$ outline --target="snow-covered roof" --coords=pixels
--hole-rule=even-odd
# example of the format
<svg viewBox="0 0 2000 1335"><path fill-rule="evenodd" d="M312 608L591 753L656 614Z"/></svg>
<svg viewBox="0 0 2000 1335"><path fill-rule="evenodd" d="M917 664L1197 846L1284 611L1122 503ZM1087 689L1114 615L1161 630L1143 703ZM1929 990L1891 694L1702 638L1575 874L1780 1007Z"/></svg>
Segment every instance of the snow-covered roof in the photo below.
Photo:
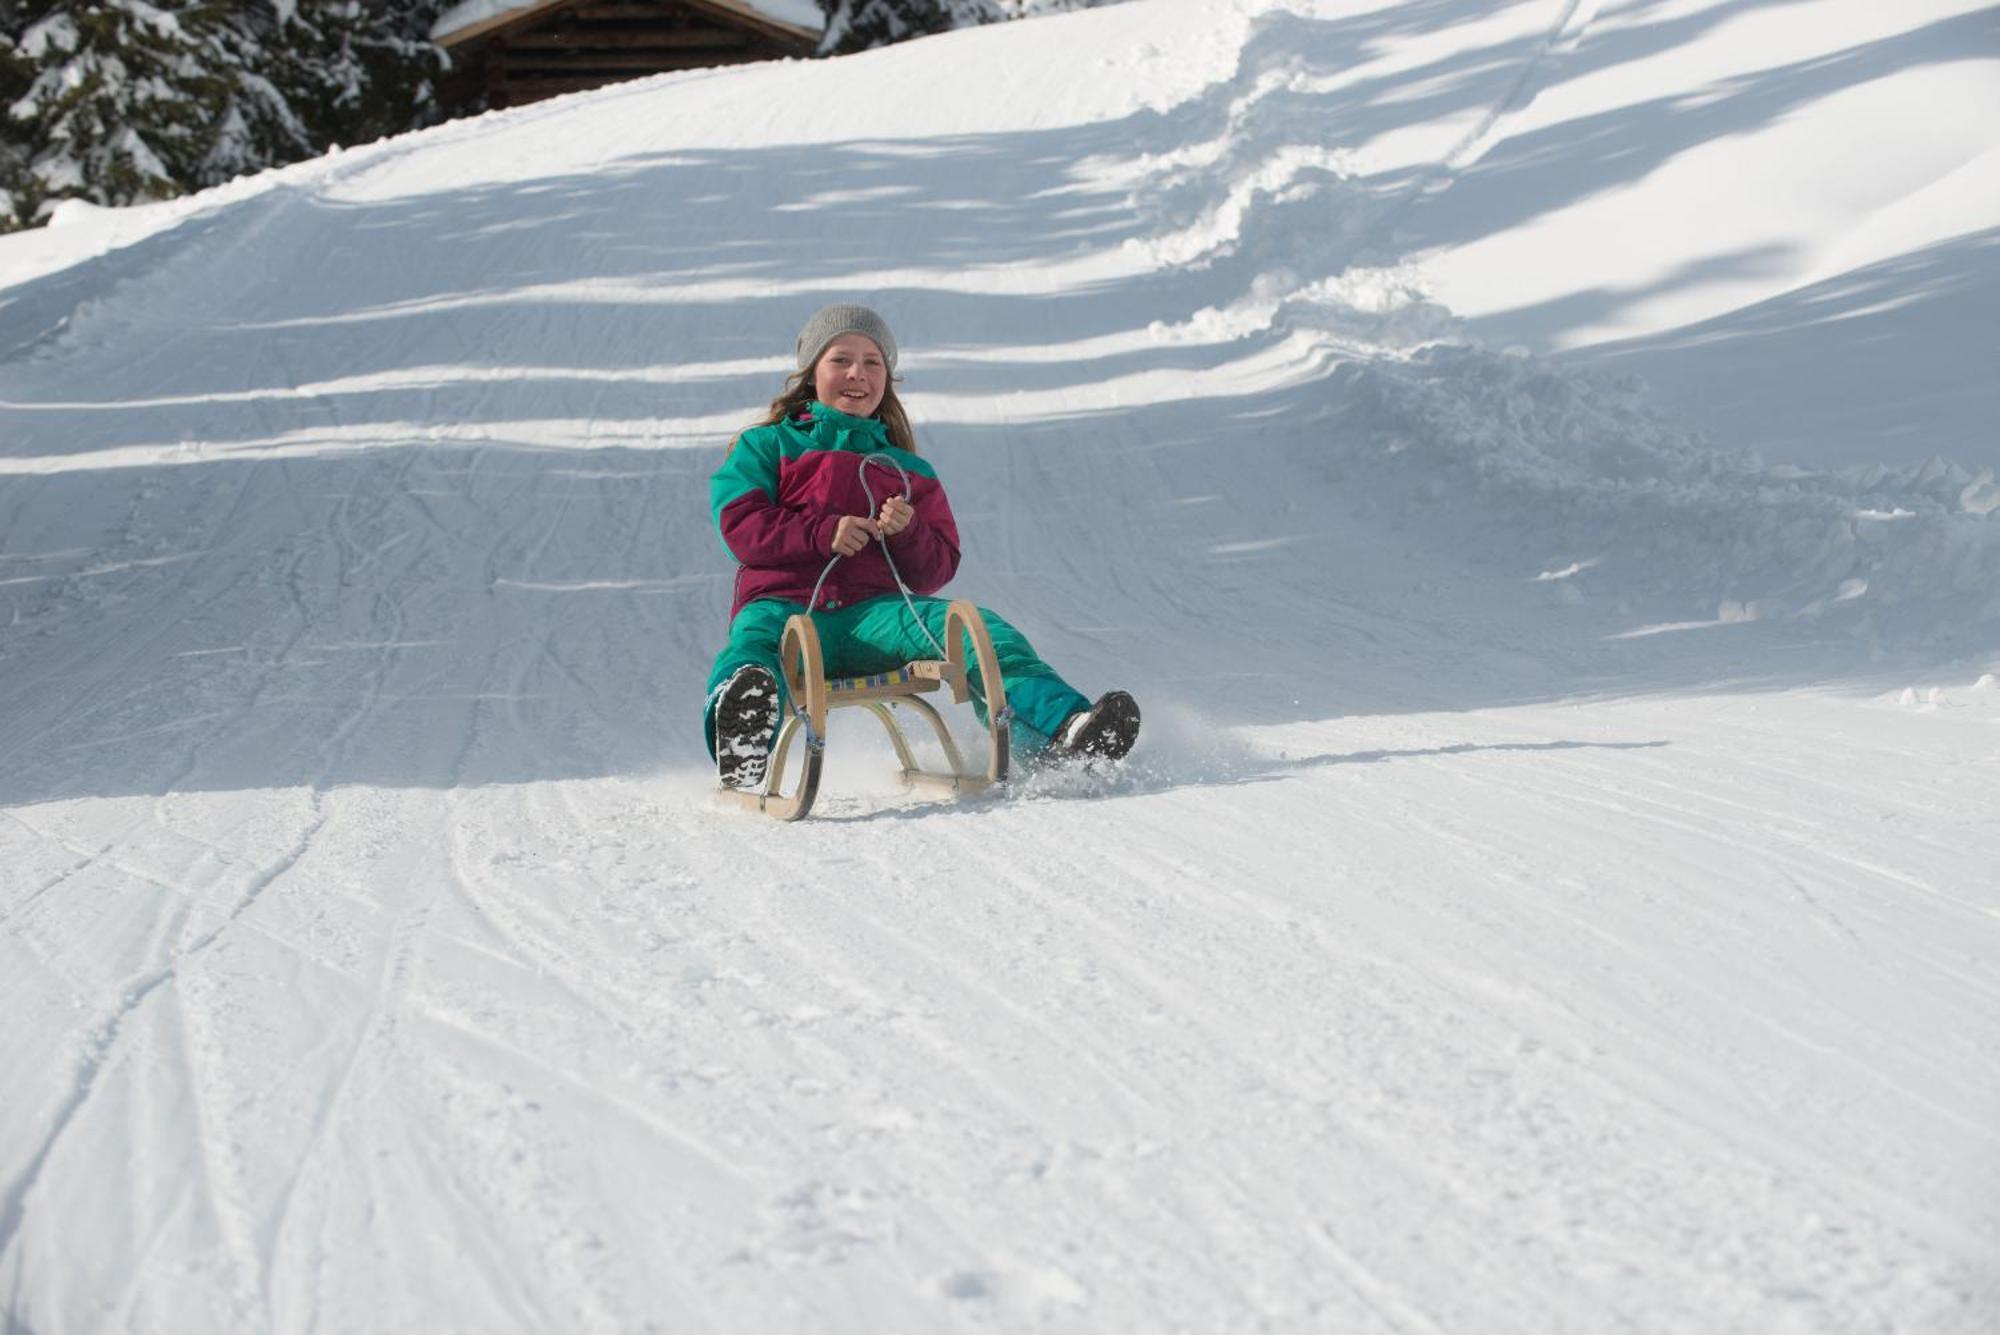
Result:
<svg viewBox="0 0 2000 1335"><path fill-rule="evenodd" d="M440 16L430 29L431 40L445 45L467 41L505 22L534 11L555 8L565 0L463 0ZM803 35L816 37L824 28L824 15L815 0L704 0L707 5L739 13L745 17L794 29Z"/></svg>

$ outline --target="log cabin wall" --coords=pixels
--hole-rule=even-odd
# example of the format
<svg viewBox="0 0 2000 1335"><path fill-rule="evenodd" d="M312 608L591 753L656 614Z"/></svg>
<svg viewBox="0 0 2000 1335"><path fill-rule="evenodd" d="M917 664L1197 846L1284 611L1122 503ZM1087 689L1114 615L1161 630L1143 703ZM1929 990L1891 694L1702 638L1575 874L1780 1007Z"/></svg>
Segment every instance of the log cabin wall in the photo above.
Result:
<svg viewBox="0 0 2000 1335"><path fill-rule="evenodd" d="M533 8L498 24L482 25L459 39L443 38L456 67L440 89L447 106L462 111L482 101L489 108L504 108L662 72L814 54L814 35L699 0L570 0Z"/></svg>

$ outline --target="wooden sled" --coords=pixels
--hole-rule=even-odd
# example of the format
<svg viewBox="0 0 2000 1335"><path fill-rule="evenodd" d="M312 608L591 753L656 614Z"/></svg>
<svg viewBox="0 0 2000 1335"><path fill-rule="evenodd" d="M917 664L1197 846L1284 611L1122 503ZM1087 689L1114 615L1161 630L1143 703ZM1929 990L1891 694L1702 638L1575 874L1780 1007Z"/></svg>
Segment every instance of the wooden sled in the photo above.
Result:
<svg viewBox="0 0 2000 1335"><path fill-rule="evenodd" d="M975 604L959 599L947 605L944 660L916 660L891 673L827 680L817 628L808 614L790 616L781 639L780 659L788 695L787 710L771 750L762 791L723 790L738 802L782 820L801 820L809 814L818 793L829 714L833 709L851 706L865 707L882 723L893 743L906 786L931 788L946 796L965 797L1006 781L1008 767L1011 715L989 631ZM956 704L971 700L965 651L969 641L986 699L990 753L984 774L969 771L939 711L923 696L945 689ZM918 764L891 707L908 708L928 721L942 746L950 772L926 770ZM787 790L785 775L791 748L804 737L797 778Z"/></svg>

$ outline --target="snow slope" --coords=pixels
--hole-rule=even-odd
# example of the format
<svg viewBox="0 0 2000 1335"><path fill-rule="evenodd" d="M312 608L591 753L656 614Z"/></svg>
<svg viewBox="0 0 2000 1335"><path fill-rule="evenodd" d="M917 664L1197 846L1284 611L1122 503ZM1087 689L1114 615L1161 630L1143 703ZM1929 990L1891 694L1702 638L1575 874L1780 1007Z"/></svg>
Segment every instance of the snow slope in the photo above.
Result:
<svg viewBox="0 0 2000 1335"><path fill-rule="evenodd" d="M0 1310L12 1330L1987 1331L2000 1316L2000 883L2000 493L1987 455L1900 448L1836 460L1716 451L1638 383L1478 340L1544 267L1507 250L1524 223L1480 177L1564 118L1565 63L1662 19L1618 91L1636 123L1774 50L1766 5L1683 10L1564 2L1283 5L1143 3L940 37L851 59L679 75L443 127L142 211L80 211L0 255L0 1005ZM697 709L729 594L704 495L719 443L772 393L803 315L852 297L878 303L902 337L907 397L967 535L959 590L1006 611L1080 687L1130 686L1148 709L1142 748L1116 776L1031 775L1004 799L940 810L892 791L880 740L839 719L823 815L792 828L723 811L708 791ZM1867 282L1936 349L1979 336L1923 257L1997 225L1970 192L1956 242L1889 230L1814 282ZM1822 332L1767 317L1781 286L1644 317L1760 325L1770 356L1806 360ZM1911 354L1907 430L1937 440L1987 383ZM1971 59L1945 6L1848 38ZM1718 257L1760 237L1683 181L1722 230L1686 243ZM1620 282L1622 248L1583 234L1562 253ZM1942 103L1912 138L1973 134ZM1810 136L1815 101L1762 112Z"/></svg>
<svg viewBox="0 0 2000 1335"><path fill-rule="evenodd" d="M1569 351L1571 362L1643 374L1666 404L1725 444L1808 467L1924 462L1938 454L1976 468L1999 465L2000 333L1989 314L2000 294L2000 12L1982 0L1816 0L1810 6L1730 0L1578 0L1545 57L1415 227L1417 245L1436 247L1432 272L1438 296L1486 340Z"/></svg>

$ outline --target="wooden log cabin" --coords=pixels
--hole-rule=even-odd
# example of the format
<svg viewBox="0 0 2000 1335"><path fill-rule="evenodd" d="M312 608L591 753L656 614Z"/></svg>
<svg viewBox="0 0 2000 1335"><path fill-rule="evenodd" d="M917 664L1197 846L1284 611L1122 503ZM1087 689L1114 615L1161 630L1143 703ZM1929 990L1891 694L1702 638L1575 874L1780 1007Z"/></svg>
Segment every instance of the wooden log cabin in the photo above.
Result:
<svg viewBox="0 0 2000 1335"><path fill-rule="evenodd" d="M443 102L453 112L514 106L661 72L814 54L820 35L815 0L539 0L470 0L445 13L432 30L432 39L452 53L454 68L439 87Z"/></svg>

